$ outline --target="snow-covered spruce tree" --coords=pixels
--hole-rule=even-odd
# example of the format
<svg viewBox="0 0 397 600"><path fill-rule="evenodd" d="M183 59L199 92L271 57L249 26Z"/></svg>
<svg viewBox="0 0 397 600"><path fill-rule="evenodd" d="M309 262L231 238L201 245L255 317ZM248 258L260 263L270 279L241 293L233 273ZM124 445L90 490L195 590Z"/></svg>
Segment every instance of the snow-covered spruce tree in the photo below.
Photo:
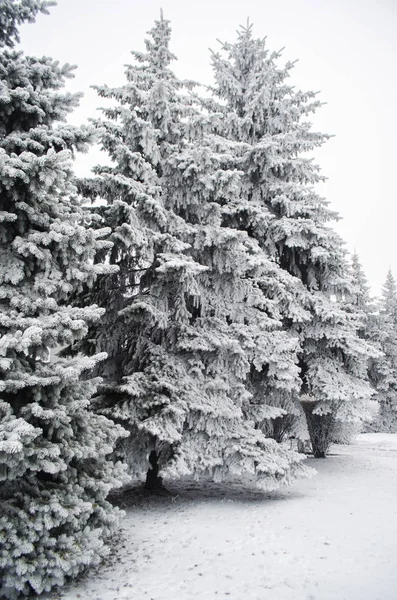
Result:
<svg viewBox="0 0 397 600"><path fill-rule="evenodd" d="M101 329L92 328L88 337L110 356L99 368L105 380L97 400L97 410L124 424L132 434L122 450L127 454L133 475L142 476L151 464L147 477L148 487L160 485L158 471L169 477L192 476L219 480L235 476L253 481L266 488L274 488L306 472L298 455L268 439L256 427L250 409L252 395L245 382L252 365L281 381L283 387L297 390L296 339L279 330L281 324L270 314L266 299L259 288L258 280L274 270L255 241L242 232L222 226L220 205L238 192L240 175L235 169L229 171L220 152L205 140L206 114L200 114L188 92L191 85L178 80L169 68L173 55L169 52L170 23L161 17L149 33L145 53L133 52L135 62L127 68L127 83L119 89L98 88L100 95L115 100L117 105L103 111L105 118L96 122L102 145L112 159L112 167L95 169L98 177L85 183L85 192L93 198L99 197L107 203L100 210L106 223L111 226L114 246L104 260L121 267L117 274L99 279L93 297L110 306Z"/></svg>
<svg viewBox="0 0 397 600"><path fill-rule="evenodd" d="M343 298L343 304L344 308L351 316L354 320L357 333L359 337L367 342L369 351L367 370L370 382L373 384L371 377L371 373L376 367L378 360L383 358L380 346L378 331L378 318L375 301L370 295L370 288L358 255L355 251L351 256L349 275L349 287ZM367 430L371 427L370 423L373 419L376 413L377 403L374 401L369 403L365 421L367 423L336 421L332 440L341 443L349 443L362 429Z"/></svg>
<svg viewBox="0 0 397 600"><path fill-rule="evenodd" d="M386 279L385 283L382 289L381 301L380 303L381 309L385 314L389 315L391 320L395 323L397 323L397 285L393 275L390 268L389 270Z"/></svg>
<svg viewBox="0 0 397 600"><path fill-rule="evenodd" d="M378 335L378 309L376 300L370 295L370 287L365 273L360 261L358 254L354 252L351 258L350 279L349 291L345 296L345 300L344 305L347 311L352 313L357 319L356 328L359 336L369 342L372 347L370 362L381 357Z"/></svg>
<svg viewBox="0 0 397 600"><path fill-rule="evenodd" d="M188 405L198 392L189 379L184 361L172 352L177 334L176 329L181 308L179 298L184 289L194 289L197 276L204 270L185 254L186 247L171 231L171 216L165 208L161 196L161 173L164 157L181 138L180 122L189 106L178 95L184 88L167 67L173 57L168 48L170 32L168 21L161 19L150 33L146 43L147 53L132 52L136 63L126 68L127 84L119 88L97 87L99 96L113 101L113 108L103 110L104 118L94 121L102 147L112 160L112 166L95 168L96 177L82 183L82 191L89 198L102 200L96 212L111 229L112 250L97 256L98 260L120 267L116 273L98 278L94 287L77 298L78 303L95 302L107 309L99 326L92 325L82 347L106 350L109 358L98 366L98 372L104 379L96 403L96 409L125 424L132 436L119 448L119 453L128 459L132 476L140 477L148 470L147 486L156 488L162 485L158 469L168 462L180 440Z"/></svg>
<svg viewBox="0 0 397 600"><path fill-rule="evenodd" d="M320 106L313 93L296 91L287 82L293 63L281 68L277 66L278 53L269 53L264 39L253 39L251 25L239 30L237 43L223 43L221 52L212 55L215 80L212 99L206 103L207 110L213 114L214 131L222 137L240 143L236 167L244 173L240 193L222 210L222 222L226 226L246 231L277 264L295 278L303 290L296 298L296 303L282 306L283 323L300 336L301 344L300 360L302 391L311 439L315 456L324 456L337 421L359 421L363 418L367 401L372 392L366 378L366 366L369 350L364 340L358 338L356 330L357 319L337 300L345 293L347 285L345 257L341 240L327 223L337 216L327 208L327 204L317 193L314 186L323 179L319 169L306 154L323 144L328 136L313 131L307 117ZM302 309L311 313L310 321L302 318Z"/></svg>
<svg viewBox="0 0 397 600"><path fill-rule="evenodd" d="M68 295L85 282L92 282L100 269L92 267L94 254L105 243L100 240L106 231L87 230L79 224L82 214L72 181L71 156L75 150L84 148L91 135L89 131L60 123L79 101L77 97L60 91L72 71L69 65L61 66L50 58L32 58L9 48L16 35L15 25L26 17L29 6L32 18L37 8L46 4L37 2L13 2L0 2L0 21L8 35L1 38L0 61L0 486L0 596L8 599L50 589L92 564L97 564L107 552L105 541L117 520L117 513L106 500L109 491L127 479L123 467L107 459L118 438L125 433L121 427L88 409L97 382L81 377L101 359L101 355L54 360L49 357L52 348L69 343L85 334L89 323L99 319L104 311L94 306L74 308L68 304Z"/></svg>
<svg viewBox="0 0 397 600"><path fill-rule="evenodd" d="M371 302L370 289L367 278L359 259L357 252L353 252L351 260L351 285L350 300L353 305L367 313L370 311L372 304Z"/></svg>
<svg viewBox="0 0 397 600"><path fill-rule="evenodd" d="M372 329L372 337L379 345L384 354L371 362L369 372L370 378L378 393L376 399L379 403L379 414L370 427L372 431L397 432L397 286L391 271L389 269L379 303L379 309L374 318L374 325Z"/></svg>

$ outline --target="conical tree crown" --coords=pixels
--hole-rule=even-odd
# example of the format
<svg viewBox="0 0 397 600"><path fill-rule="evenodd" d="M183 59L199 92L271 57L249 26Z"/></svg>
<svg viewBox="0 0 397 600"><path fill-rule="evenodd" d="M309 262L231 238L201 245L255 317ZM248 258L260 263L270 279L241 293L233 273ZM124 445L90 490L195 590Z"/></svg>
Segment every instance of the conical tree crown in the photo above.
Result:
<svg viewBox="0 0 397 600"><path fill-rule="evenodd" d="M397 328L397 286L390 268L389 270L386 279L385 283L382 288L381 305L382 312L387 315L389 319L391 319Z"/></svg>
<svg viewBox="0 0 397 600"><path fill-rule="evenodd" d="M352 289L352 300L354 305L359 309L364 310L369 307L370 301L369 285L364 271L360 262L358 254L354 252L351 259Z"/></svg>
<svg viewBox="0 0 397 600"><path fill-rule="evenodd" d="M324 143L330 136L312 131L311 124L305 119L321 105L315 93L297 91L286 83L294 63L287 63L282 69L275 64L281 53L269 53L264 39L253 39L252 26L240 29L236 43L223 43L221 53L213 53L213 65L216 84L212 93L222 101L215 107L224 116L216 122L219 133L240 142L240 166L244 171L244 203L238 203L229 217L233 226L247 229L287 271L299 277L308 288L335 291L343 284L344 263L340 240L333 230L323 225L337 216L327 208L327 202L316 193L313 186L324 179L318 166L306 154Z"/></svg>
<svg viewBox="0 0 397 600"><path fill-rule="evenodd" d="M377 324L376 305L370 294L370 289L365 272L360 262L358 254L354 252L351 258L350 269L350 288L344 299L344 308L351 314L352 318L356 319L359 336L371 343L375 344L374 349L377 345ZM377 352L370 358L375 360Z"/></svg>

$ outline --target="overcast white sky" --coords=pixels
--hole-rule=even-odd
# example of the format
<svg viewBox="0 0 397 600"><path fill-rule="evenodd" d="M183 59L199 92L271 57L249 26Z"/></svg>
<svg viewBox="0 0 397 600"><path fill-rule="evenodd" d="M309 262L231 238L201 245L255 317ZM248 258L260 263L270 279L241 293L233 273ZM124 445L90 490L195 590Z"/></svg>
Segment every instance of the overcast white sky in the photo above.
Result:
<svg viewBox="0 0 397 600"><path fill-rule="evenodd" d="M329 181L320 190L343 219L335 225L351 252L356 247L374 293L379 293L389 266L397 278L397 196L396 185L397 159L397 0L203 0L197 2L190 0L59 0L49 16L40 15L35 25L25 25L22 29L22 47L28 53L39 55L44 54L78 65L75 79L69 85L70 90L84 92L85 96L73 117L75 123L85 122L102 102L89 86L104 83L116 85L124 82L124 65L130 61L130 49L141 50L146 33L163 8L165 17L171 20L173 31L172 51L179 57L173 68L179 76L210 84L209 48L218 49L217 39L233 41L238 25L246 23L247 17L254 23L254 33L259 37L267 36L269 48L275 50L284 47L283 59L299 59L291 80L298 88L319 91L321 100L327 103L313 119L316 129L336 135L318 152L317 159ZM79 161L76 169L80 174L99 161L98 151Z"/></svg>

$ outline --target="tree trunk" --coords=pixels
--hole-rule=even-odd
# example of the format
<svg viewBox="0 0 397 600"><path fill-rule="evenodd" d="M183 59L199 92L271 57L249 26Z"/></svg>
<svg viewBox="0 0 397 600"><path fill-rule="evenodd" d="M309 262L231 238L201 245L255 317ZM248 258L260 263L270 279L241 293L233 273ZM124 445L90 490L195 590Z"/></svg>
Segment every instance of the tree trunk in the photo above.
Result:
<svg viewBox="0 0 397 600"><path fill-rule="evenodd" d="M155 491L162 490L163 488L162 478L158 475L159 469L158 461L159 457L156 451L152 450L149 457L149 461L151 465L147 472L146 480L145 485L145 489L151 491Z"/></svg>
<svg viewBox="0 0 397 600"><path fill-rule="evenodd" d="M312 444L313 450L313 456L316 458L325 458L326 456L326 450L322 449L322 446L316 446Z"/></svg>
<svg viewBox="0 0 397 600"><path fill-rule="evenodd" d="M321 415L314 413L314 410L319 402L311 401L309 402L302 402L302 406L305 412L314 458L325 458L331 442L335 427L335 420L333 414L329 413Z"/></svg>

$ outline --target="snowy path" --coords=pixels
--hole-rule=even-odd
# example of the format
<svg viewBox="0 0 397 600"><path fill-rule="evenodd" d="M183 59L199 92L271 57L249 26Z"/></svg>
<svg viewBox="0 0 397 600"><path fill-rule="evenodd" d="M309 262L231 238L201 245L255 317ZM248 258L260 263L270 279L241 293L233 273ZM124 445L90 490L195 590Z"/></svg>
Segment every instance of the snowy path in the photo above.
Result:
<svg viewBox="0 0 397 600"><path fill-rule="evenodd" d="M166 497L139 504L127 511L118 555L110 564L62 594L62 600L212 600L220 598L236 600L397 600L397 435L367 434L360 437L354 445L347 447L336 446L328 460L314 461L319 475L295 486L265 497L253 492L244 495L237 487L231 491L214 486L210 489L189 488L174 490L176 498Z"/></svg>

